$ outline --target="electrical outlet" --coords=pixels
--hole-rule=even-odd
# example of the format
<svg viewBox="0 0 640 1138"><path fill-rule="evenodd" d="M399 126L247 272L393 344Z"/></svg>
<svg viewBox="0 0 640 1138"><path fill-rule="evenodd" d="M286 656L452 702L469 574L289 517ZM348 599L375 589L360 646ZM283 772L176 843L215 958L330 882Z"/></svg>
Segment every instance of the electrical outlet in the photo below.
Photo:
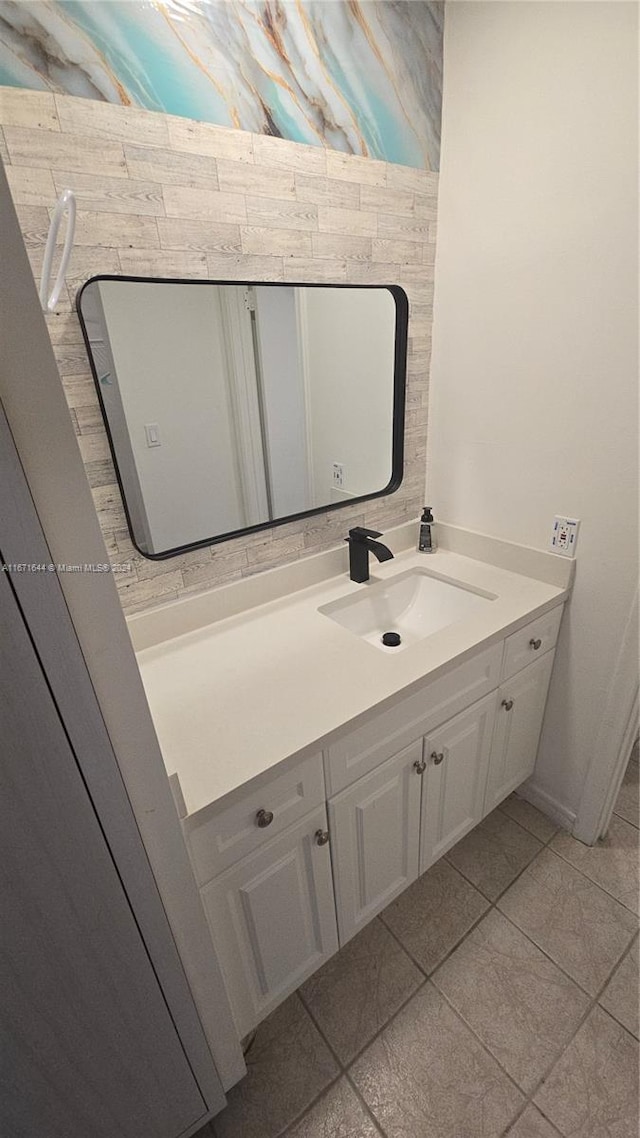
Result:
<svg viewBox="0 0 640 1138"><path fill-rule="evenodd" d="M566 557L574 557L576 548L578 533L580 523L579 519L555 516L551 537L550 547L553 552Z"/></svg>
<svg viewBox="0 0 640 1138"><path fill-rule="evenodd" d="M333 486L342 489L344 486L344 468L342 463L334 462L332 466L332 482Z"/></svg>

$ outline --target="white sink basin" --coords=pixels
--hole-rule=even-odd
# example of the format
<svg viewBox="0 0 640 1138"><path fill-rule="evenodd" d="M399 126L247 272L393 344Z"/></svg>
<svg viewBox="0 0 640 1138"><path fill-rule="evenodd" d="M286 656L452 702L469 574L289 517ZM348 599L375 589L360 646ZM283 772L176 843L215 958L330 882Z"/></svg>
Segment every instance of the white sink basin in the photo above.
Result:
<svg viewBox="0 0 640 1138"><path fill-rule="evenodd" d="M426 569L412 569L384 581L369 582L361 586L360 592L322 606L318 611L385 652L395 653L454 623L473 615L497 599L496 595L473 588L434 574ZM389 632L400 634L400 645L387 647L382 641L382 635Z"/></svg>

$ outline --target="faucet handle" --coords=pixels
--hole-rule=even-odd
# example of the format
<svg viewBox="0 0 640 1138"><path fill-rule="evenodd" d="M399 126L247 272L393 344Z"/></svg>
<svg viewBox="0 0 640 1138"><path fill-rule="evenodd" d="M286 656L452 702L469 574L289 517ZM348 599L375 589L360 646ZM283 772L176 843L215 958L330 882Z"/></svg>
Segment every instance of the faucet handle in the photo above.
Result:
<svg viewBox="0 0 640 1138"><path fill-rule="evenodd" d="M368 538L375 539L381 537L382 533L378 531L368 529L364 527L357 526L350 529L346 541L363 541Z"/></svg>

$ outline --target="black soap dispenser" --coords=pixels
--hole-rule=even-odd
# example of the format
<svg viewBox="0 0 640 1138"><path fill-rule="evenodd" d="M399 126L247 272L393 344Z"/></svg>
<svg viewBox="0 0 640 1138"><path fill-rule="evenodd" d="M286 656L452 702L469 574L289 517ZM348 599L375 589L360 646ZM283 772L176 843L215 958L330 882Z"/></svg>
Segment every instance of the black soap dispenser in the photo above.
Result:
<svg viewBox="0 0 640 1138"><path fill-rule="evenodd" d="M436 549L436 542L435 535L433 531L433 518L432 511L430 506L425 506L422 515L420 522L418 550L424 553L433 553Z"/></svg>

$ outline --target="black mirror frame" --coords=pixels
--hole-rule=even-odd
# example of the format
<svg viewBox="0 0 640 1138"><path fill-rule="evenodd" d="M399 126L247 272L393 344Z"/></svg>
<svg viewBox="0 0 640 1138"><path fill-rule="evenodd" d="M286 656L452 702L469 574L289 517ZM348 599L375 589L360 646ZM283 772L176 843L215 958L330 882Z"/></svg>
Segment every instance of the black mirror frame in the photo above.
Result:
<svg viewBox="0 0 640 1138"><path fill-rule="evenodd" d="M84 291L91 284L103 281L125 281L133 283L157 283L203 285L246 285L250 287L282 287L284 282L147 277L112 274L98 274L88 279L79 290L76 297L76 309L99 402L131 541L140 555L151 561L162 561L200 548L204 548L248 534L268 529L307 517L346 508L359 503L390 495L400 488L404 474L404 428L409 307L406 292L399 285L388 285L318 282L286 282L286 286L303 288L386 289L393 296L396 308L392 442L392 474L389 483L382 490L356 497L347 502L332 503L188 544L161 553L151 554L139 548L134 534L109 422L106 413L98 377L92 355L86 326L82 315L81 302Z"/></svg>

